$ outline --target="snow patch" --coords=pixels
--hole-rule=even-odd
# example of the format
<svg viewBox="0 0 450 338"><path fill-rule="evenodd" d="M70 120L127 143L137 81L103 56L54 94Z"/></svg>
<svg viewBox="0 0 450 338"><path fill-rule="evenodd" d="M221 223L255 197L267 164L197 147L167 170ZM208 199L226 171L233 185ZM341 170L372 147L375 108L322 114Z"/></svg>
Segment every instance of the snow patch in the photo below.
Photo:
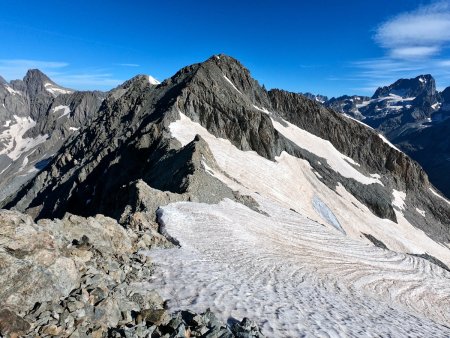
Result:
<svg viewBox="0 0 450 338"><path fill-rule="evenodd" d="M234 84L227 76L223 75L223 76L228 83L238 92L242 95L242 93L237 88Z"/></svg>
<svg viewBox="0 0 450 338"><path fill-rule="evenodd" d="M450 201L448 200L444 197L437 193L434 189L430 188L428 189L436 196L445 202L450 205Z"/></svg>
<svg viewBox="0 0 450 338"><path fill-rule="evenodd" d="M424 217L425 217L425 211L418 208L415 208L415 209L418 213Z"/></svg>
<svg viewBox="0 0 450 338"><path fill-rule="evenodd" d="M392 205L396 207L401 210L405 210L405 203L406 193L395 189L394 188L392 193L394 201L393 199Z"/></svg>
<svg viewBox="0 0 450 338"><path fill-rule="evenodd" d="M0 173L0 175L4 173L11 165L13 163L9 163L8 166L5 167Z"/></svg>
<svg viewBox="0 0 450 338"><path fill-rule="evenodd" d="M150 84L152 85L156 85L160 84L160 81L156 80L155 78L150 75L148 75L148 79Z"/></svg>
<svg viewBox="0 0 450 338"><path fill-rule="evenodd" d="M359 182L365 184L371 184L376 183L383 185L380 180L372 177L368 177L362 174L352 166L349 163L359 166L359 164L349 157L339 152L331 143L304 130L286 121L282 121L288 126L285 126L272 118L272 123L277 131L296 144L300 147L326 160L329 166L335 171L345 177L354 179Z"/></svg>
<svg viewBox="0 0 450 338"><path fill-rule="evenodd" d="M266 114L270 115L270 113L267 109L263 107L264 108L261 108L255 105L253 105L254 108Z"/></svg>
<svg viewBox="0 0 450 338"><path fill-rule="evenodd" d="M361 121L345 113L342 114L342 115L361 124L366 127L373 130L373 128Z"/></svg>
<svg viewBox="0 0 450 338"><path fill-rule="evenodd" d="M387 144L392 148L400 152L403 152L395 146L389 141L381 134L378 134L378 135L383 141L383 142Z"/></svg>
<svg viewBox="0 0 450 338"><path fill-rule="evenodd" d="M13 88L6 84L4 84L5 89L11 94L14 95L21 95L23 94L19 91L13 89Z"/></svg>
<svg viewBox="0 0 450 338"><path fill-rule="evenodd" d="M55 96L57 96L61 94L70 94L73 92L70 90L64 89L53 84L49 83L45 83L44 86L46 90L50 93Z"/></svg>
<svg viewBox="0 0 450 338"><path fill-rule="evenodd" d="M30 168L27 172L27 174L33 173L38 171L39 170L35 167Z"/></svg>
<svg viewBox="0 0 450 338"><path fill-rule="evenodd" d="M81 128L72 127L69 127L69 130L72 131L77 131Z"/></svg>
<svg viewBox="0 0 450 338"><path fill-rule="evenodd" d="M36 150L35 148L34 150L33 150L24 157L21 167L19 169L20 172L24 170L29 162L29 156L33 154Z"/></svg>
<svg viewBox="0 0 450 338"><path fill-rule="evenodd" d="M59 119L70 114L71 110L70 111L70 107L64 105L60 105L55 107L51 110L55 113L60 111L64 111L62 113L57 119Z"/></svg>
<svg viewBox="0 0 450 338"><path fill-rule="evenodd" d="M437 102L439 103L436 103L432 105L431 104L432 109L436 110L440 108L441 104L442 103Z"/></svg>
<svg viewBox="0 0 450 338"><path fill-rule="evenodd" d="M15 115L13 116L17 123L10 126L10 128L4 131L0 135L0 142L6 145L4 147L0 152L0 155L5 154L12 160L16 160L24 153L42 143L47 139L48 135L40 135L35 138L25 138L23 137L27 130L33 128L37 123L29 117L20 117Z"/></svg>

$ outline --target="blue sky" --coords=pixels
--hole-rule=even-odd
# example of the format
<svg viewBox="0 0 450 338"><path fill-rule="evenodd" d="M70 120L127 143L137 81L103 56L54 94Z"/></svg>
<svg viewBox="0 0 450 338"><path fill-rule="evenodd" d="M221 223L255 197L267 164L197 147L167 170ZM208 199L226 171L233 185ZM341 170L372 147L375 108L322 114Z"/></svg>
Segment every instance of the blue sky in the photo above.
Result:
<svg viewBox="0 0 450 338"><path fill-rule="evenodd" d="M257 80L268 88L283 88L291 91L321 93L331 96L346 94L372 94L377 86L388 84L399 78L431 73L436 79L440 89L450 85L450 1L378 0L360 1L280 1L265 0L253 1L139 1L38 1L2 0L0 16L0 75L7 79L22 78L28 68L40 68L59 84L76 89L109 89L137 74L149 74L160 80L172 75L183 66L202 61L214 54L223 53L236 57L249 69Z"/></svg>

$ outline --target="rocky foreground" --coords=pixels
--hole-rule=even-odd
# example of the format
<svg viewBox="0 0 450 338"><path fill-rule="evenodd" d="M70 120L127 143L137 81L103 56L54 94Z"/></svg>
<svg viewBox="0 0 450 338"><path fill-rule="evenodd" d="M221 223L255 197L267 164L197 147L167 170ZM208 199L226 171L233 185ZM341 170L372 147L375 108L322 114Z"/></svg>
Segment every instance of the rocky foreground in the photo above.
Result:
<svg viewBox="0 0 450 338"><path fill-rule="evenodd" d="M0 337L49 337L53 336L72 337L263 337L256 324L245 318L240 322L230 320L228 324L220 322L210 310L200 314L187 311L168 313L164 308L164 301L155 290L149 290L143 286L156 268L143 251L153 247L169 247L173 245L158 233L158 225L142 221L137 214L128 230L112 219L101 215L86 218L68 214L61 220L42 219L36 223L28 216L15 211L1 210L0 215L0 267L2 272L0 276Z"/></svg>

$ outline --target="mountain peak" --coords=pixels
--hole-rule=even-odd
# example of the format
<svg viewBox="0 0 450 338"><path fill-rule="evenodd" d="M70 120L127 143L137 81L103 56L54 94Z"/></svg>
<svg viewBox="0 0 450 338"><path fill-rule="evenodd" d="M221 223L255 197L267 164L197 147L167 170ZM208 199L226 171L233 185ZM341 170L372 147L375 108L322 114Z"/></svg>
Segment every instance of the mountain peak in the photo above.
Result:
<svg viewBox="0 0 450 338"><path fill-rule="evenodd" d="M24 78L23 77L23 82L24 82L28 91L31 95L35 95L39 93L47 91L46 90L46 84L55 85L56 87L56 84L46 75L41 71L38 69L31 69L29 70L28 70Z"/></svg>
<svg viewBox="0 0 450 338"><path fill-rule="evenodd" d="M38 69L31 69L27 71L27 72L23 80L26 86L27 90L31 95L35 95L39 93L47 93L55 97L61 94L68 94L74 92L71 90L69 90L58 85L48 77L48 76Z"/></svg>
<svg viewBox="0 0 450 338"><path fill-rule="evenodd" d="M380 87L377 89L372 98L374 99L387 96L391 94L399 96L403 98L423 96L434 96L436 91L435 86L435 81L433 77L429 74L425 74L409 79L400 79L388 86Z"/></svg>
<svg viewBox="0 0 450 338"><path fill-rule="evenodd" d="M23 80L24 80L24 82L38 81L43 82L52 82L49 77L40 70L38 69L29 69L26 74Z"/></svg>
<svg viewBox="0 0 450 338"><path fill-rule="evenodd" d="M227 71L240 73L240 74L248 76L250 74L249 70L236 59L228 55L224 54L217 54L212 56L204 62L203 61L202 65L207 65L212 64L216 65L223 71L227 72Z"/></svg>
<svg viewBox="0 0 450 338"><path fill-rule="evenodd" d="M426 74L424 75L420 75L415 78L416 79L421 82L424 83L426 83L428 81L434 81L434 79L431 74Z"/></svg>

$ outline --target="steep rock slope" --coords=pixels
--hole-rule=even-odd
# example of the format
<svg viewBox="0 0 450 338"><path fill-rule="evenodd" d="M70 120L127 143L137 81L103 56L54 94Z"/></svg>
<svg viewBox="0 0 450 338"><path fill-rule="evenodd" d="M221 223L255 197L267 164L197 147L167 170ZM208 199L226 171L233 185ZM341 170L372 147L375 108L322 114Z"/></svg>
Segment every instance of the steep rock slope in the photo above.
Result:
<svg viewBox="0 0 450 338"><path fill-rule="evenodd" d="M450 263L450 203L435 193L420 165L387 143L373 130L321 106L299 95L277 90L266 92L239 62L225 55L216 55L204 62L184 68L161 84L150 83L147 77L135 77L108 95L95 118L75 136L67 141L45 169L2 205L32 214L34 218L61 217L68 212L89 216L101 213L114 218L125 227L157 222L160 231L182 248L147 253L161 263L172 262L160 271L161 277L150 283L184 298L179 305L173 303L172 308L197 304L204 306L228 306L223 297L215 301L216 283L206 283L204 277L216 274L226 264L230 276L248 276L258 285L268 282L282 285L294 275L297 282L287 289L275 288L265 297L252 304L234 301L223 315L233 316L273 305L274 299L284 299L279 306L285 311L290 294L300 295L310 289L308 301L295 307L318 312L317 319L302 315L297 319L306 326L298 328L283 315L265 328L267 335L318 334L317 323L326 320L329 307L338 309L329 320L330 328L337 323L347 330L362 330L365 314L380 308L369 325L380 335L395 334L399 323L388 318L400 318L406 333L439 335L448 321L449 273L445 269ZM184 296L182 291L185 280L178 275L172 279L170 267L177 264L195 286L190 292L204 292L208 297L197 294ZM238 279L226 278L222 285L228 290L247 285ZM223 243L236 242L227 253L226 245L209 246L223 237ZM215 233L214 242L197 240L190 236L207 238ZM355 320L347 321L339 317L345 311ZM429 286L417 283L429 278ZM333 257L342 257L341 261L333 263ZM282 268L285 263L295 269ZM263 291L251 289L250 294ZM242 258L242 264L233 254Z"/></svg>
<svg viewBox="0 0 450 338"><path fill-rule="evenodd" d="M76 92L59 86L38 70L29 70L23 80L15 80L8 83L3 80L0 84L0 154L0 200L17 190L19 186L28 180L47 164L50 159L58 150L66 139L70 137L89 121L90 117L96 113L102 101L103 93L97 92Z"/></svg>

